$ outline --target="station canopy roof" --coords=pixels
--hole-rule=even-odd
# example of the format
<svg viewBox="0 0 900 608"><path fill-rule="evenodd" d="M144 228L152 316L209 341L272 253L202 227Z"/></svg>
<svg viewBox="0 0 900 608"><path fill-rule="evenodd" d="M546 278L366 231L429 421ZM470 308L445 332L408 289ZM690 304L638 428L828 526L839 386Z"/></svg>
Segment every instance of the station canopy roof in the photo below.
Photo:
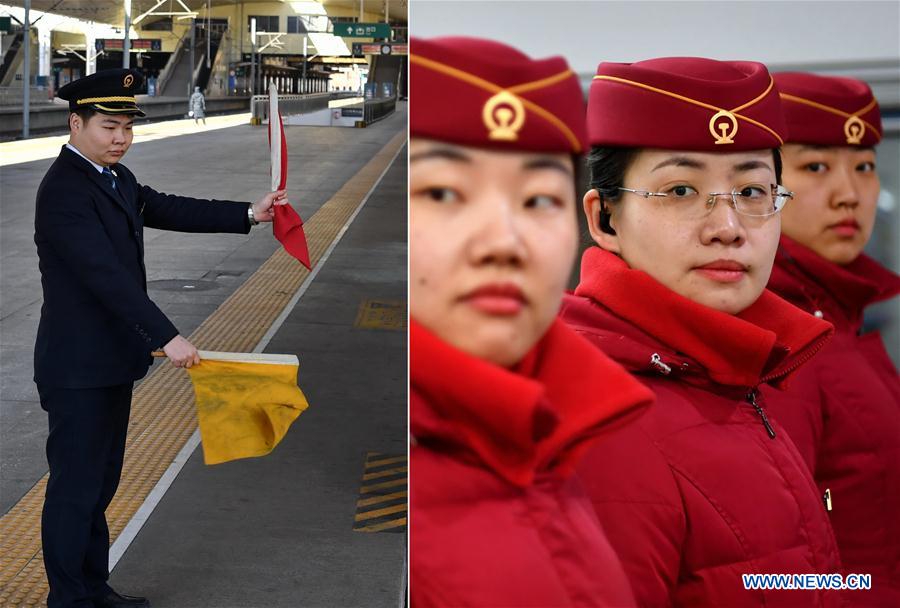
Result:
<svg viewBox="0 0 900 608"><path fill-rule="evenodd" d="M120 27L124 26L124 0L31 0L31 9L53 14ZM322 0L292 1L282 0L287 4L292 4L297 14L305 14L309 11L303 7L320 3L328 14L334 9L340 9L350 15L359 15L359 0ZM392 21L407 23L407 0L389 0L388 4L389 16ZM273 4L272 0L210 0L209 4L214 7L245 4L244 13L249 15L253 4ZM158 0L132 0L132 19L154 7ZM364 10L379 14L384 19L384 0L364 0ZM198 12L200 16L204 16L208 0L181 0L189 9ZM156 11L176 12L184 9L174 0L166 0ZM0 0L2 4L23 8L25 0Z"/></svg>

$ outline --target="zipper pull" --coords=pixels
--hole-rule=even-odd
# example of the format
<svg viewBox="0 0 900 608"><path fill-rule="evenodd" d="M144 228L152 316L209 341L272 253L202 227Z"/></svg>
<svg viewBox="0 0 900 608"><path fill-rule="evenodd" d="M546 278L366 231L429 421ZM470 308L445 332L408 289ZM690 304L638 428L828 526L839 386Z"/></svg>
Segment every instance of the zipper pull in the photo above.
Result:
<svg viewBox="0 0 900 608"><path fill-rule="evenodd" d="M831 512L832 510L832 502L830 489L826 488L823 496L823 500L825 505L826 511Z"/></svg>
<svg viewBox="0 0 900 608"><path fill-rule="evenodd" d="M754 408L761 419L769 437L773 440L776 436L775 432L770 423L766 414L756 400L756 389L752 389L747 395L747 400Z"/></svg>
<svg viewBox="0 0 900 608"><path fill-rule="evenodd" d="M672 371L670 366L662 362L660 355L657 353L653 353L650 360L651 365L659 371L662 375L669 375Z"/></svg>

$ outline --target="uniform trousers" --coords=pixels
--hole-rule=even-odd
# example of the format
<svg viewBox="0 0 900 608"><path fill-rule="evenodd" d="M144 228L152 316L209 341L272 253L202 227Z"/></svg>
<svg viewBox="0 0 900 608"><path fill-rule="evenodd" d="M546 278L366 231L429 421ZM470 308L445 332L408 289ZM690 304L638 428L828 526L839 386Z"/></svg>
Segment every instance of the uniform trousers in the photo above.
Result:
<svg viewBox="0 0 900 608"><path fill-rule="evenodd" d="M123 463L133 383L108 387L77 389L38 387L42 408L49 413L49 433L46 450L50 473L47 485L42 517L42 541L44 562L50 589L48 608L88 608L93 606L91 599L105 594L108 590L109 533L105 516L105 511L117 490Z"/></svg>

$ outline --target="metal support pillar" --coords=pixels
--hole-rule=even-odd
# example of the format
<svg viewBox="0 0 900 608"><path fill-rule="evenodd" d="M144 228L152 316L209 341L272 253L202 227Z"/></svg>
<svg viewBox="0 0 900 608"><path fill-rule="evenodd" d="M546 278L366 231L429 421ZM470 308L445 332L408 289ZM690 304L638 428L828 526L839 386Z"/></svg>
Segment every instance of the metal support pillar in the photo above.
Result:
<svg viewBox="0 0 900 608"><path fill-rule="evenodd" d="M45 77L48 82L52 73L52 30L48 27L38 26L38 56L39 60L38 77Z"/></svg>
<svg viewBox="0 0 900 608"><path fill-rule="evenodd" d="M210 4L211 0L207 0L206 13L207 11L206 28L207 49L206 52L206 68L209 69L211 68L211 59L210 55L211 51L210 10Z"/></svg>
<svg viewBox="0 0 900 608"><path fill-rule="evenodd" d="M190 50L189 58L190 66L190 72L188 96L192 95L194 90L194 74L196 66L195 61L195 46L196 23L196 19L192 18L191 21Z"/></svg>
<svg viewBox="0 0 900 608"><path fill-rule="evenodd" d="M23 36L24 50L23 97L23 127L22 138L29 138L30 118L30 91L31 65L30 48L31 44L30 35L30 16L31 0L25 0L24 5L25 10L24 17L24 38Z"/></svg>
<svg viewBox="0 0 900 608"><path fill-rule="evenodd" d="M122 65L123 68L130 68L130 48L131 12L132 0L124 0L124 35L122 49L123 56Z"/></svg>
<svg viewBox="0 0 900 608"><path fill-rule="evenodd" d="M98 53L96 49L96 39L94 35L94 22L90 21L84 33L86 50L85 51L85 76L96 72L96 68Z"/></svg>
<svg viewBox="0 0 900 608"><path fill-rule="evenodd" d="M256 87L256 19L251 17L251 73L250 84L251 90L250 92L251 96L255 95Z"/></svg>

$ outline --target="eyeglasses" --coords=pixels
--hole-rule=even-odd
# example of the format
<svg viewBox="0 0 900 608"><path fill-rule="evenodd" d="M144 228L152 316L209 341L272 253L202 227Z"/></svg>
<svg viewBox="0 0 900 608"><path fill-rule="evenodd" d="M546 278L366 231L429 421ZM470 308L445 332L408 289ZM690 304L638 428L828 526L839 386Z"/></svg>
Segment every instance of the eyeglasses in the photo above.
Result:
<svg viewBox="0 0 900 608"><path fill-rule="evenodd" d="M704 217L710 213L720 197L729 197L736 212L749 217L769 217L779 212L792 197L794 193L779 185L750 184L734 188L731 192L701 194L688 185L679 185L671 188L669 192L652 192L643 190L618 187L617 190L632 193L647 199L652 197L664 199L664 206L685 219L696 219Z"/></svg>

